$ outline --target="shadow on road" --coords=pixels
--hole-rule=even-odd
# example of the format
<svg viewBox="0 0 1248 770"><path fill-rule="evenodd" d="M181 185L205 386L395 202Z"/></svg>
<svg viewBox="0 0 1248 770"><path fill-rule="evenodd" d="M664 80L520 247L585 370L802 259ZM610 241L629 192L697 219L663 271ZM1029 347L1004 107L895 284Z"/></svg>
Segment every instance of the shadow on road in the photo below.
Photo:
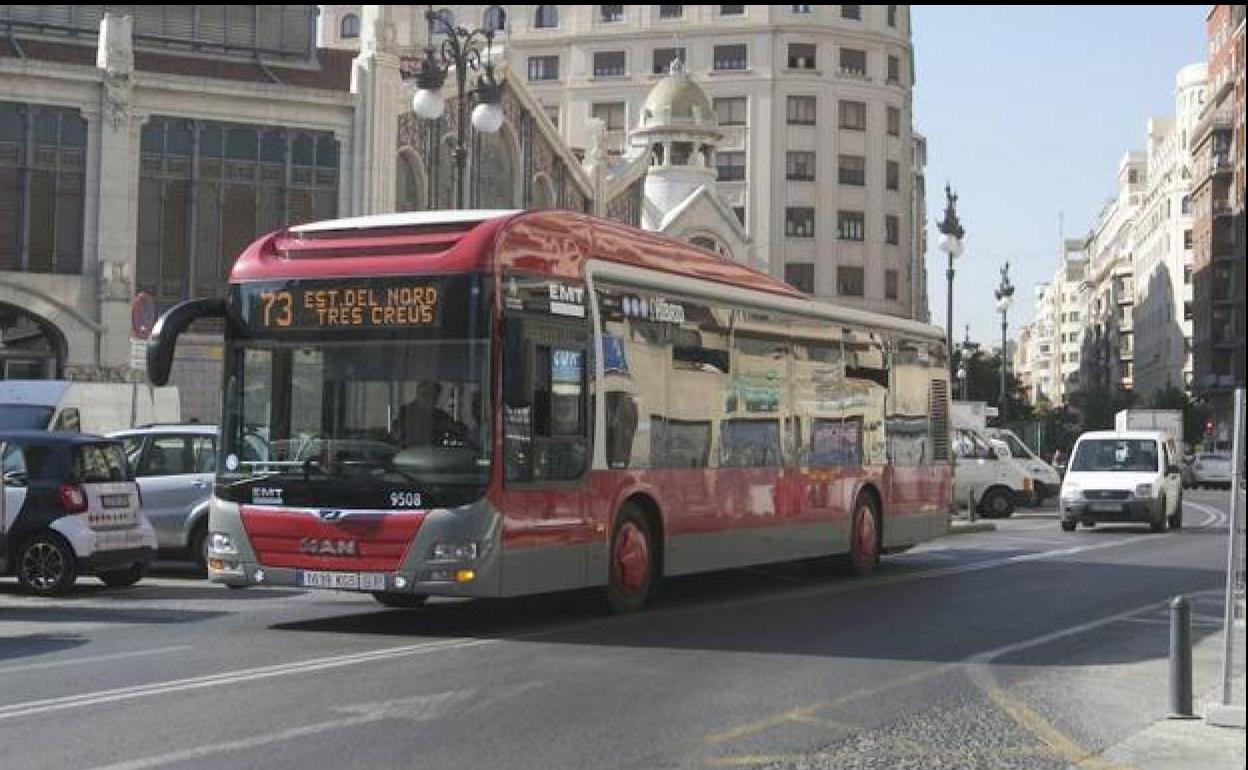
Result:
<svg viewBox="0 0 1248 770"><path fill-rule="evenodd" d="M60 623L92 623L154 625L198 622L221 616L226 612L179 609L165 609L134 607L77 606L71 600L63 603L25 606L6 606L0 613L1 621L55 624Z"/></svg>
<svg viewBox="0 0 1248 770"><path fill-rule="evenodd" d="M378 611L274 625L276 631L434 638L518 638L537 643L937 662L961 661L986 651L1092 621L1166 597L1218 587L1223 579L1220 570L1083 561L1020 561L1007 569L961 572L934 579L908 580L906 566L886 563L876 579L861 581L832 576L812 565L788 565L757 570L741 570L669 580L649 613L619 618L586 619L603 612L603 599L597 590L508 600L436 601L417 611ZM1149 646L1108 650L1109 660L1097 660L1097 665L1150 659L1161 653ZM1036 660L1019 665L1066 665L1063 661ZM1166 629L1138 629L1137 633L1154 633L1164 641ZM1195 628L1196 639L1213 632L1207 628ZM1011 554L993 551L993 559Z"/></svg>
<svg viewBox="0 0 1248 770"><path fill-rule="evenodd" d="M83 636L72 634L61 635L40 633L8 637L0 637L0 662L28 657L58 653L87 644L89 639ZM6 611L0 618L9 619Z"/></svg>

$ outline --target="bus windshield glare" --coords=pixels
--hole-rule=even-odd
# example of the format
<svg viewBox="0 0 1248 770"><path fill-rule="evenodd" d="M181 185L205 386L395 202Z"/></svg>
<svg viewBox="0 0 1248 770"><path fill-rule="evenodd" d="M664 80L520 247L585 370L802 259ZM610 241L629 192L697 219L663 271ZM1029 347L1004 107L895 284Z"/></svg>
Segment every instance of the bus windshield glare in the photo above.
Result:
<svg viewBox="0 0 1248 770"><path fill-rule="evenodd" d="M235 501L377 509L445 507L468 503L483 495L490 466L488 362L490 345L484 334L484 301L465 300L453 311L438 316L437 329L380 328L301 334L296 330L258 330L232 342L226 366L226 401L219 494ZM371 302L384 303L384 297L374 296ZM295 289L293 302L303 301ZM369 303L366 293L357 302Z"/></svg>

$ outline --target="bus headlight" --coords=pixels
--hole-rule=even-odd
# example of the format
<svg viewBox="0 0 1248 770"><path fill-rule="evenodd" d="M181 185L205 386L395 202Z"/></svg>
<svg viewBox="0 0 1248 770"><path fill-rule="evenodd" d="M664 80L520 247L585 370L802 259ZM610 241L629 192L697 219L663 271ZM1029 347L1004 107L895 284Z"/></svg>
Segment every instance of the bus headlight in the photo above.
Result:
<svg viewBox="0 0 1248 770"><path fill-rule="evenodd" d="M1061 497L1063 501L1075 502L1082 499L1082 493L1080 488L1076 485L1068 483L1061 488Z"/></svg>
<svg viewBox="0 0 1248 770"><path fill-rule="evenodd" d="M226 533L216 532L211 534L210 545L210 551L219 555L237 555L238 551L230 535Z"/></svg>
<svg viewBox="0 0 1248 770"><path fill-rule="evenodd" d="M1153 486L1148 483L1140 484L1135 488L1135 497L1139 498L1150 499L1155 496Z"/></svg>
<svg viewBox="0 0 1248 770"><path fill-rule="evenodd" d="M432 559L436 561L471 561L476 559L478 555L478 546L476 542L468 542L464 543L436 543L433 548Z"/></svg>

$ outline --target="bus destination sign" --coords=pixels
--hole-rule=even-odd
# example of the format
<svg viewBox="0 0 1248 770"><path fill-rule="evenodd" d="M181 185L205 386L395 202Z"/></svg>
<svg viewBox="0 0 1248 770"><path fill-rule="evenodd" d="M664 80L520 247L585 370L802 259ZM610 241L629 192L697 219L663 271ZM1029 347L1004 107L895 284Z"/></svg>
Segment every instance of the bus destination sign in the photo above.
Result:
<svg viewBox="0 0 1248 770"><path fill-rule="evenodd" d="M374 280L292 283L268 287L257 287L247 292L249 301L244 303L251 328L260 331L293 331L428 328L438 326L443 291L439 281L426 279L386 279L382 281Z"/></svg>

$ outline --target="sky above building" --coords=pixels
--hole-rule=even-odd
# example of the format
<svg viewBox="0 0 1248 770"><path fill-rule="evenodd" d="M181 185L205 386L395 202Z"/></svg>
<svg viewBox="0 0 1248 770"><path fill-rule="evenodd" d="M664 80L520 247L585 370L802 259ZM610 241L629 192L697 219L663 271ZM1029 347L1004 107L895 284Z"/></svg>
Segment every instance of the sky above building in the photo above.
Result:
<svg viewBox="0 0 1248 770"><path fill-rule="evenodd" d="M958 196L958 213L967 232L964 256L955 264L954 307L955 339L961 339L968 323L972 340L1000 344L1000 319L993 294L1002 264L1008 260L1016 294L1009 316L1011 333L1034 316L1034 289L1056 271L1060 229L1069 237L1087 235L1105 202L1116 195L1117 164L1129 149L1144 148L1147 118L1174 114L1175 74L1186 64L1206 60L1204 20L1210 6L917 6L912 6L916 66L915 129L927 137L928 281L933 324L946 324L946 256L936 249L948 180Z"/></svg>

